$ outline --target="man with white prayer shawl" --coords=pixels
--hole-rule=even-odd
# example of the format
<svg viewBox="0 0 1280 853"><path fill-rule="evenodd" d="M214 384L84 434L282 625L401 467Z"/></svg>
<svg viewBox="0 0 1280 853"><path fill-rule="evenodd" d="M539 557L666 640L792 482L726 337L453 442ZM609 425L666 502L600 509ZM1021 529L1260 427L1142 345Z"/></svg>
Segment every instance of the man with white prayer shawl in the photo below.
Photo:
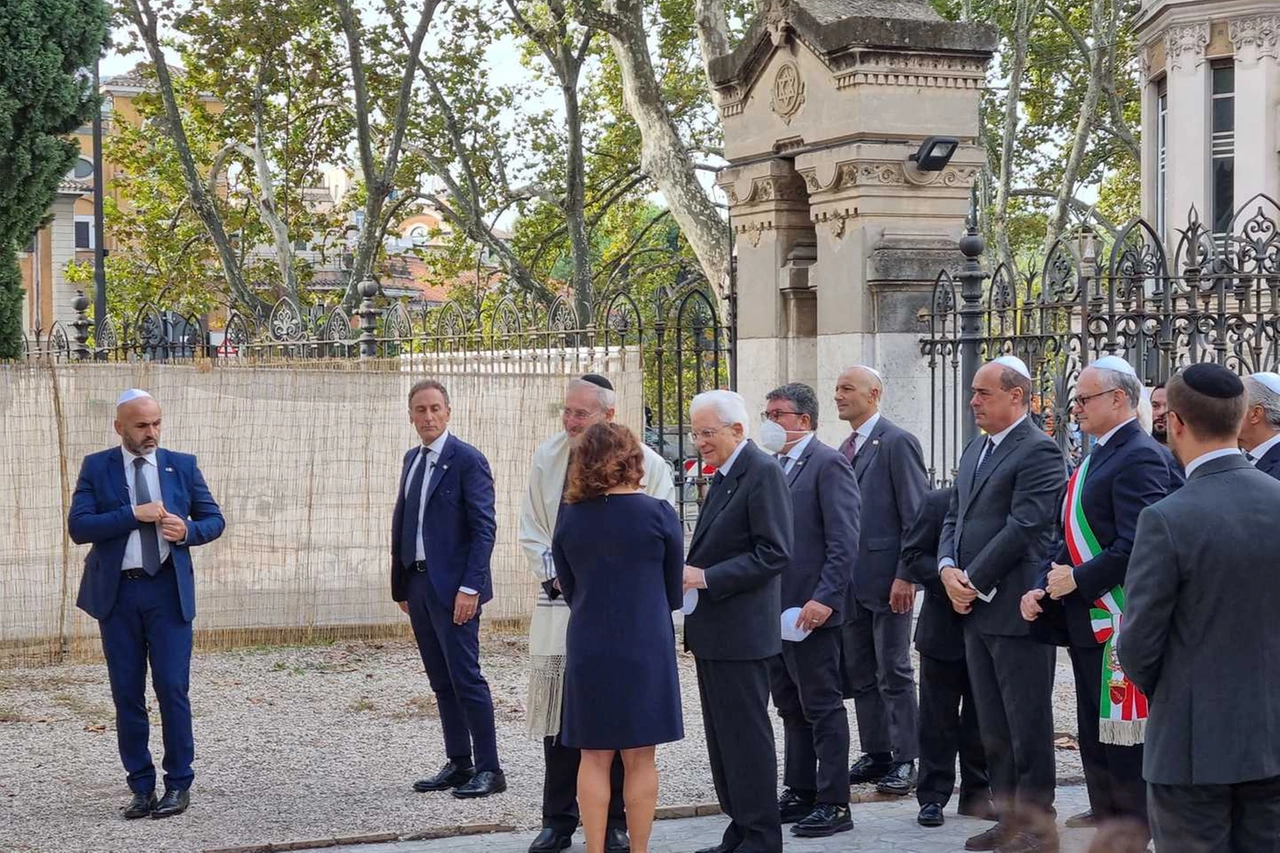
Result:
<svg viewBox="0 0 1280 853"><path fill-rule="evenodd" d="M529 642L530 658L530 683L526 714L529 735L543 739L545 763L542 829L531 845L529 853L555 853L569 847L579 819L576 789L580 751L562 745L559 739L569 609L558 589L551 545L573 446L591 424L614 421L617 397L611 383L603 376L588 374L567 384L561 417L564 429L540 445L535 451L520 520L520 542L533 573L542 587L531 618ZM623 770L620 758L615 757L606 841L607 853L625 853L630 850L623 803ZM657 453L644 446L645 475L641 485L648 495L675 503L671 466Z"/></svg>

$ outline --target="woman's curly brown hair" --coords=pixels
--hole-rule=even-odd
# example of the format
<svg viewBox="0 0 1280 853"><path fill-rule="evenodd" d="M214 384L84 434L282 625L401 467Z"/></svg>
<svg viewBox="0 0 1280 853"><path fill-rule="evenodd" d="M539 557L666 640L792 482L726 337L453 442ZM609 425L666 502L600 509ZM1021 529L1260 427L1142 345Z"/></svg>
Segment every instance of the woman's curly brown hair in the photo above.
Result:
<svg viewBox="0 0 1280 853"><path fill-rule="evenodd" d="M572 455L564 496L566 503L577 503L598 497L618 486L639 487L644 474L644 455L636 436L625 425L610 423L599 423L588 427Z"/></svg>

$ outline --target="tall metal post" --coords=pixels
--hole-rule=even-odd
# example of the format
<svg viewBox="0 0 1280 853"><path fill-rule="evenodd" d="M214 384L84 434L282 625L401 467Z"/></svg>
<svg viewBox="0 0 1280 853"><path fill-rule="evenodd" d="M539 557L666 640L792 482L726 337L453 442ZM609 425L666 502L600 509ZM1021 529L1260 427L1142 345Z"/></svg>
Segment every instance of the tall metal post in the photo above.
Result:
<svg viewBox="0 0 1280 853"><path fill-rule="evenodd" d="M103 159L103 133L101 104L95 110L92 122L93 153L94 259L94 348L98 358L105 359L108 355L102 345L103 335L103 326L107 318L107 306L105 264L104 194L105 190ZM93 73L94 95L100 95L99 80L99 59L95 57Z"/></svg>
<svg viewBox="0 0 1280 853"><path fill-rule="evenodd" d="M968 394L980 365L980 346L983 335L983 311L981 305L983 283L988 276L979 261L986 244L978 231L976 215L972 215L965 234L958 243L965 260L957 276L961 284L960 333L962 398ZM970 408L966 405L962 416L962 438L965 446L978 435L978 428Z"/></svg>
<svg viewBox="0 0 1280 853"><path fill-rule="evenodd" d="M376 329L378 313L374 300L379 291L378 281L368 277L359 283L358 290L362 300L358 313L361 318L361 334L359 340L360 358L365 359L374 358L377 354L377 342Z"/></svg>

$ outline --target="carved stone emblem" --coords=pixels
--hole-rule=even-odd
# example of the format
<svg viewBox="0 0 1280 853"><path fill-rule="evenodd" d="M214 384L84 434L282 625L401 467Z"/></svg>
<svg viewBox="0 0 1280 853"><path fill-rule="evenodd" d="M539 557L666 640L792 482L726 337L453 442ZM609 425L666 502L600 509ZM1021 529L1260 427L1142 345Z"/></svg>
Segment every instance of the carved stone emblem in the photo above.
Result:
<svg viewBox="0 0 1280 853"><path fill-rule="evenodd" d="M771 109L787 124L804 103L805 95L805 86L797 66L794 62L787 62L780 67L774 77L771 102Z"/></svg>

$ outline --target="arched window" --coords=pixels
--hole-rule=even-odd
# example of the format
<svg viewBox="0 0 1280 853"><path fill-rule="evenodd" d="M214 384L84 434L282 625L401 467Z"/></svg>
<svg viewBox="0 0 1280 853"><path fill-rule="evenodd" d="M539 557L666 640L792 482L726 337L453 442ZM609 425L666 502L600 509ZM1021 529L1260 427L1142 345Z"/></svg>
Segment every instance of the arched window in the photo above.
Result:
<svg viewBox="0 0 1280 853"><path fill-rule="evenodd" d="M82 180L91 178L94 172L92 159L84 157L79 157L73 166L72 171L73 178Z"/></svg>

